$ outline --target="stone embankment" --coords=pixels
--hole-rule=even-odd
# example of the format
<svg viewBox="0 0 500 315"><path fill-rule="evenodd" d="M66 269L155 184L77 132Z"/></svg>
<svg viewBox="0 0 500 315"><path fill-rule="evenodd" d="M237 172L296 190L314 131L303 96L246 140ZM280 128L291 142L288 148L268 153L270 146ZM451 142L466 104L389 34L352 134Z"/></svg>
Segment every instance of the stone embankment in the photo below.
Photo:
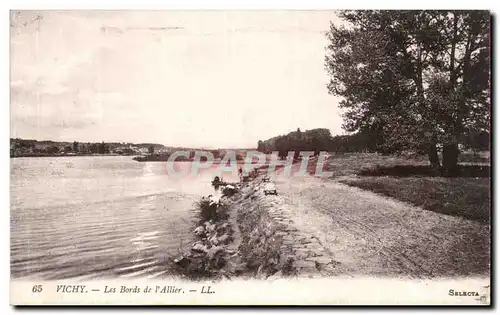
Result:
<svg viewBox="0 0 500 315"><path fill-rule="evenodd" d="M224 185L215 191L214 195L210 195L201 199L197 205L199 209L200 224L194 229L193 233L197 236L198 240L192 244L188 250L173 261L182 269L182 273L191 278L203 278L207 277L214 278L220 277L224 275L224 269L228 264L231 259L236 253L236 249L229 245L234 242L234 226L231 222L230 217L229 210L231 202L230 197L237 192L237 187L230 185Z"/></svg>
<svg viewBox="0 0 500 315"><path fill-rule="evenodd" d="M262 177L257 177L242 190L240 198L235 206L237 207L237 221L243 237L243 242L240 248L243 256L251 269L257 268L256 276L260 278L286 276L312 277L316 276L320 277L332 275L338 263L332 257L328 251L314 235L301 231L298 222L294 222L290 211L279 192L275 195L266 194L265 191L267 183L262 181Z"/></svg>
<svg viewBox="0 0 500 315"><path fill-rule="evenodd" d="M321 277L332 275L338 263L315 236L301 230L298 222L294 222L282 195L266 194L270 183L256 173L247 181L220 188L221 194L219 199L212 196L203 198L199 203L201 220L199 226L193 231L200 239L191 245L190 250L174 261L183 268L185 274L194 277L204 277L228 279L236 277L264 279L270 280L285 277Z"/></svg>

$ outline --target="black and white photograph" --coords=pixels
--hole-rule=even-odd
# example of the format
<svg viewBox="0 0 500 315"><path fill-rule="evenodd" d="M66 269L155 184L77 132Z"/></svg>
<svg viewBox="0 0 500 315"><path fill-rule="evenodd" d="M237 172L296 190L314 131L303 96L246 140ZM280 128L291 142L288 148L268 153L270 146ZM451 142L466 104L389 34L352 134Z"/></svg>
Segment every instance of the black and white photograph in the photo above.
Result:
<svg viewBox="0 0 500 315"><path fill-rule="evenodd" d="M74 10L10 10L10 291L12 305L113 304L194 305L491 305L491 184L492 14L482 10Z"/></svg>

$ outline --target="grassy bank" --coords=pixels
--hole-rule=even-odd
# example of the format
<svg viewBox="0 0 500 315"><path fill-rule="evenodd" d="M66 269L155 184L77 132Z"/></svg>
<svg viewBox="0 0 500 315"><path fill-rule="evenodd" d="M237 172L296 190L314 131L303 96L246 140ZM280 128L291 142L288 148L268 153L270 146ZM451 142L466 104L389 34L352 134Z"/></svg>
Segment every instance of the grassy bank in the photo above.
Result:
<svg viewBox="0 0 500 315"><path fill-rule="evenodd" d="M487 160L484 154L480 155L462 155L461 160L466 161L467 165L460 165L459 177L446 178L430 168L424 156L401 157L389 156L384 156L376 154L346 154L330 156L326 169L333 172L333 177L346 184L368 190L419 206L427 210L487 223L490 219L490 167L483 164Z"/></svg>
<svg viewBox="0 0 500 315"><path fill-rule="evenodd" d="M368 177L360 177L353 179L346 179L340 181L346 184L379 193L396 199L414 204L428 210L449 215L458 216L485 223L489 222L490 214L490 180L486 178L450 178L428 177L395 177L387 176L377 177L372 176Z"/></svg>

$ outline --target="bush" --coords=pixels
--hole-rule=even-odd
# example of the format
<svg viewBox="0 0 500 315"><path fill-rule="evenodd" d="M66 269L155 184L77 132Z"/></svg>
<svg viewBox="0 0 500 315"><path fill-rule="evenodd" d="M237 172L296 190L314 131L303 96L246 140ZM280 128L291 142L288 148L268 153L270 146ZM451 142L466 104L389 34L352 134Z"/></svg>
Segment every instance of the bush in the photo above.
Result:
<svg viewBox="0 0 500 315"><path fill-rule="evenodd" d="M227 217L227 207L220 202L214 202L210 197L203 197L197 202L197 206L200 210L200 218L202 222L212 220L216 221L217 220L223 219Z"/></svg>
<svg viewBox="0 0 500 315"><path fill-rule="evenodd" d="M199 200L197 205L200 210L200 214L202 222L203 221L214 220L217 216L217 210L218 204L214 203L208 198L203 197L201 200Z"/></svg>
<svg viewBox="0 0 500 315"><path fill-rule="evenodd" d="M223 187L222 192L224 196L230 197L237 193L238 190L233 186L228 185Z"/></svg>

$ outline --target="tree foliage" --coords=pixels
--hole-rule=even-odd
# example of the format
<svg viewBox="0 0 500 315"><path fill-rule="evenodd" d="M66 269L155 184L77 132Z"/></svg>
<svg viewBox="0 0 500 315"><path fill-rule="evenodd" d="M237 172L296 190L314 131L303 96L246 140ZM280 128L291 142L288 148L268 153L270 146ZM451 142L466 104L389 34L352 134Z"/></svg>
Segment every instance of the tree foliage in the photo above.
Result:
<svg viewBox="0 0 500 315"><path fill-rule="evenodd" d="M285 159L290 151L296 152L294 157L298 157L299 151L312 151L317 155L320 151L335 152L376 152L378 148L376 136L374 133L362 132L358 132L346 135L338 135L333 137L328 129L319 128L298 133L300 129L295 132L293 132L263 141L258 140L257 150L266 153L270 153L274 151L278 151L280 157Z"/></svg>
<svg viewBox="0 0 500 315"><path fill-rule="evenodd" d="M332 24L328 33L329 44L325 65L331 80L328 86L329 93L344 97L339 106L344 109L344 130L368 132L377 136L379 150L399 151L410 149L428 153L430 162L435 166L440 166L436 148L443 147L443 167L451 170L456 167L456 158L458 154L458 144L464 143L471 133L489 129L490 111L490 17L488 11L343 11L339 16L348 24L340 27Z"/></svg>
<svg viewBox="0 0 500 315"><path fill-rule="evenodd" d="M300 151L314 151L316 155L321 151L328 151L331 147L332 136L329 129L317 128L318 129L307 130L302 132L299 128L296 132L291 132L285 135L278 136L264 141L258 140L257 150L262 152L269 153L274 151L278 151L279 156L283 158L287 157L289 151L294 151L295 153L294 157L297 158Z"/></svg>

